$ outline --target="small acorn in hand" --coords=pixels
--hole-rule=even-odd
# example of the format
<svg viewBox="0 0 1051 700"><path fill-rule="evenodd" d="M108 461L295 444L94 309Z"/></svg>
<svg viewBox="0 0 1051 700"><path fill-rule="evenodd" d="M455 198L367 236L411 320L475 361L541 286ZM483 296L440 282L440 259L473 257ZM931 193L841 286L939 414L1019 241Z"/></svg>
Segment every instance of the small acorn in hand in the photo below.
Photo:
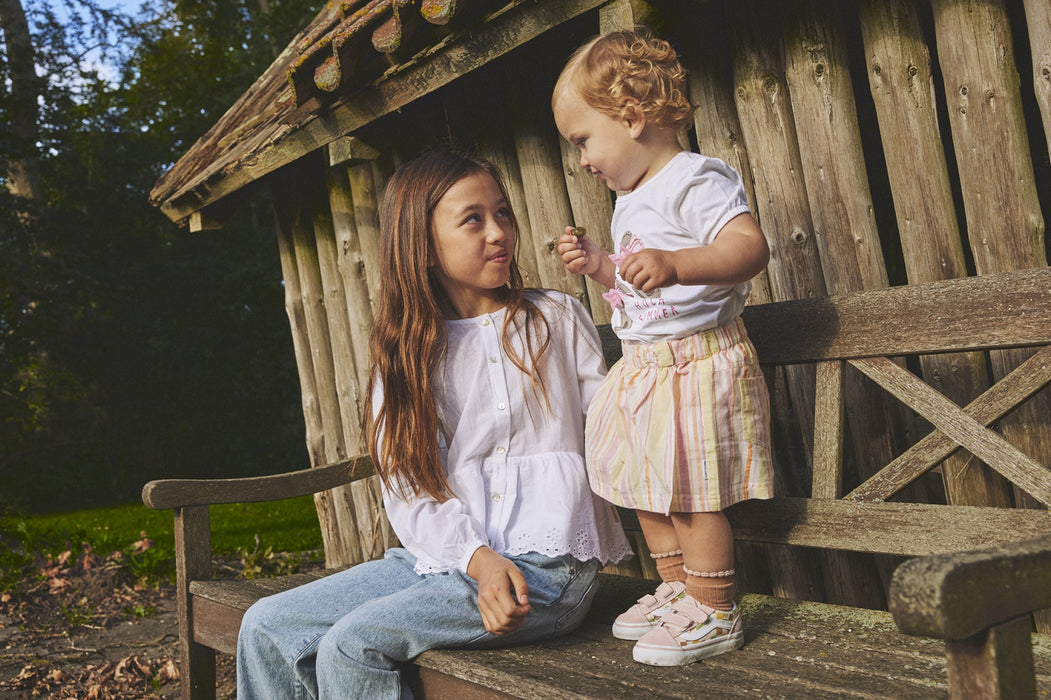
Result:
<svg viewBox="0 0 1051 700"><path fill-rule="evenodd" d="M579 239L587 235L587 231L585 227L575 227L571 229L570 233Z"/></svg>

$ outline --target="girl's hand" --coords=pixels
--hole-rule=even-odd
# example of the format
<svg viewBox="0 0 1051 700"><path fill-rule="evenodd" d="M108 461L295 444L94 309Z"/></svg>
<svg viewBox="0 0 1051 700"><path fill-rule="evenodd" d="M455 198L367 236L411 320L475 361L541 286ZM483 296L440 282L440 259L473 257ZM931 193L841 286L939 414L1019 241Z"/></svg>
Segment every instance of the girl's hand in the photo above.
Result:
<svg viewBox="0 0 1051 700"><path fill-rule="evenodd" d="M490 633L501 635L514 631L521 625L531 608L528 602L528 586L521 572L514 563L488 547L480 547L473 555L468 565L467 572L478 583L478 605L485 628Z"/></svg>
<svg viewBox="0 0 1051 700"><path fill-rule="evenodd" d="M675 252L655 249L644 249L626 257L621 264L619 269L621 277L626 282L642 293L648 293L660 287L665 287L679 282Z"/></svg>
<svg viewBox="0 0 1051 700"><path fill-rule="evenodd" d="M599 268L602 252L594 242L586 235L579 238L572 233L575 227L567 226L563 235L558 239L557 250L568 270L575 274L594 274Z"/></svg>

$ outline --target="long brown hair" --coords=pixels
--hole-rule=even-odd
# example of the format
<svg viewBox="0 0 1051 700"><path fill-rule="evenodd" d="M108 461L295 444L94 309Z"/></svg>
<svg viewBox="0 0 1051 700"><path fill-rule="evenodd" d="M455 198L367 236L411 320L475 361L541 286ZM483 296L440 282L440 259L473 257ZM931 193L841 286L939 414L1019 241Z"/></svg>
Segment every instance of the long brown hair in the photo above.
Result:
<svg viewBox="0 0 1051 700"><path fill-rule="evenodd" d="M434 150L401 166L387 182L380 213L381 249L380 290L369 346L373 370L365 396L362 434L381 478L388 487L395 481L409 486L415 494L426 493L442 502L452 495L439 456L437 436L439 431L435 376L446 348L445 322L453 305L427 263L431 249L431 229L435 207L449 189L463 178L480 173L490 174L509 203L500 172L489 162L445 150ZM532 379L533 386L546 396L538 364L549 342L547 323L537 306L527 298L517 262L512 258L506 296L503 348L515 366ZM522 358L511 346L509 334L515 328L525 336L528 359ZM511 211L511 219L517 238L518 223ZM376 396L378 387L382 387L382 396Z"/></svg>

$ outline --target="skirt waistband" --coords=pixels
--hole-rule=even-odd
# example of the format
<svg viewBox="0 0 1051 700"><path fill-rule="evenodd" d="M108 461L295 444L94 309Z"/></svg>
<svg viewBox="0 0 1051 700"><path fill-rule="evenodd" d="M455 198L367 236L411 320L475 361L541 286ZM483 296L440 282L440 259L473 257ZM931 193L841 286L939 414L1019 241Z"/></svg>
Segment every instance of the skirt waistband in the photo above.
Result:
<svg viewBox="0 0 1051 700"><path fill-rule="evenodd" d="M705 330L686 337L659 341L652 343L622 343L622 354L624 363L628 366L637 367L669 367L709 357L748 340L743 319L739 317L718 328Z"/></svg>

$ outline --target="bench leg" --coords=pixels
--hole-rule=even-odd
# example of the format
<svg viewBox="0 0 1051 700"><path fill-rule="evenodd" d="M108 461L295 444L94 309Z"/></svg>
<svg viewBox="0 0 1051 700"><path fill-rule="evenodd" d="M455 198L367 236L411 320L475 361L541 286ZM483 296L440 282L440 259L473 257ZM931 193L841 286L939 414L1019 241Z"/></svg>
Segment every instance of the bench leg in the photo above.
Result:
<svg viewBox="0 0 1051 700"><path fill-rule="evenodd" d="M975 700L981 698L1034 698L1036 693L1031 634L1031 621L1028 615L998 625L965 640L946 641L947 664L950 698L961 700Z"/></svg>
<svg viewBox="0 0 1051 700"><path fill-rule="evenodd" d="M215 651L194 641L192 599L189 590L190 581L211 578L210 518L207 505L174 509L174 533L177 571L176 594L179 616L181 694L183 700L215 699L216 695L216 674Z"/></svg>
<svg viewBox="0 0 1051 700"><path fill-rule="evenodd" d="M182 671L181 688L183 700L214 700L216 696L216 656L214 650L192 641L188 643L181 638L180 643L180 664Z"/></svg>

